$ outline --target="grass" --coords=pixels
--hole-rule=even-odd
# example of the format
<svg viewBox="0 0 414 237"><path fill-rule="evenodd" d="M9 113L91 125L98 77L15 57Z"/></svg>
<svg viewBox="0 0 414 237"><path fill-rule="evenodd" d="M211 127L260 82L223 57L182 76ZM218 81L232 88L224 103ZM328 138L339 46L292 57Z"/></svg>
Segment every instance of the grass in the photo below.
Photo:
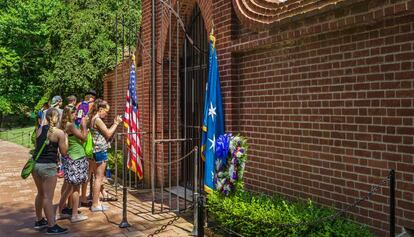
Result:
<svg viewBox="0 0 414 237"><path fill-rule="evenodd" d="M15 143L29 148L33 148L33 145L31 141L31 137L34 130L33 126L29 127L21 128L16 128L9 130L1 132L0 133L0 139L3 140Z"/></svg>

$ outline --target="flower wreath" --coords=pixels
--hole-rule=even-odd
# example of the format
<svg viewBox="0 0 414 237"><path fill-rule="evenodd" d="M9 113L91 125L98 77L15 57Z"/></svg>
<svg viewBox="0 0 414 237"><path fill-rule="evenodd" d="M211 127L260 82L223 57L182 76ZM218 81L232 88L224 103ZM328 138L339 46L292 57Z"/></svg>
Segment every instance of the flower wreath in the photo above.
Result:
<svg viewBox="0 0 414 237"><path fill-rule="evenodd" d="M217 191L225 195L232 193L236 190L243 190L243 175L245 167L245 163L247 158L247 141L244 137L238 136L234 136L230 133L227 134L220 135L216 141L215 149L216 149L215 173L214 178L214 184Z"/></svg>

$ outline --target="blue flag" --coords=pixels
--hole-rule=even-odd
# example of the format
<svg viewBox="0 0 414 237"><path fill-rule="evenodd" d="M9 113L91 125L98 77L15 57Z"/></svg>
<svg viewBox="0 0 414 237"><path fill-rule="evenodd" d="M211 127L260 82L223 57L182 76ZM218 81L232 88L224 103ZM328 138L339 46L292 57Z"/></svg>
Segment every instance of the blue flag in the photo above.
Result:
<svg viewBox="0 0 414 237"><path fill-rule="evenodd" d="M224 118L222 104L222 98L221 94L219 72L214 37L210 43L209 62L209 69L208 78L206 86L205 102L204 107L204 114L202 128L202 132L201 155L205 162L204 179L204 188L207 193L214 189L214 184L215 162L216 158L215 151L215 142L217 137L224 134Z"/></svg>

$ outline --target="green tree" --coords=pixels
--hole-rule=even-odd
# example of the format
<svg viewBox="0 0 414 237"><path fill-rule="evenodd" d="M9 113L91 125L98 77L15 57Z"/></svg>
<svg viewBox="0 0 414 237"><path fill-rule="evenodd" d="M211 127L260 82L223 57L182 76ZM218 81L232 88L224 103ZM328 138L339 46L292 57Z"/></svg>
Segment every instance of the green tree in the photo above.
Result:
<svg viewBox="0 0 414 237"><path fill-rule="evenodd" d="M47 85L55 92L65 95L82 93L89 88L93 88L102 93L103 79L104 74L115 67L115 60L116 38L119 42L122 40L121 30L115 35L115 28L116 16L120 17L124 14L126 25L124 30L132 35L126 43L127 46L135 46L136 32L140 23L140 15L141 4L134 1L132 5L127 1L103 0L90 0L88 1L67 1L63 2L49 21L50 29L50 34L48 46L48 51L52 58L52 65L48 71L43 75L43 81ZM122 54L121 44L118 44L118 53ZM119 19L119 30L121 28L121 22Z"/></svg>
<svg viewBox="0 0 414 237"><path fill-rule="evenodd" d="M10 114L12 112L12 108L10 102L5 98L1 96L0 97L0 128L2 127L3 121L4 116Z"/></svg>
<svg viewBox="0 0 414 237"><path fill-rule="evenodd" d="M35 0L31 1L13 0L5 0L0 5L0 93L12 106L12 112L20 112L29 110L33 107L44 92L40 78L44 70L49 64L49 59L45 54L45 47L48 41L49 32L48 31L47 19L52 15L53 11L59 3L59 0Z"/></svg>
<svg viewBox="0 0 414 237"><path fill-rule="evenodd" d="M126 36L131 35L131 37L125 37L127 48L131 47L133 51L136 40L136 32L141 22L141 2L125 0L34 0L30 1L22 0L1 0L0 5L0 94L11 107L11 113L31 111L40 102L55 94L66 96L70 94L79 95L89 88L95 88L98 92L102 92L102 80L105 73L116 65L115 58L116 40L122 42L121 27L121 20L119 20L119 31L117 36L115 32L115 19L125 17L125 28ZM119 42L118 47L118 54L121 55L122 50ZM121 61L121 57L117 58Z"/></svg>

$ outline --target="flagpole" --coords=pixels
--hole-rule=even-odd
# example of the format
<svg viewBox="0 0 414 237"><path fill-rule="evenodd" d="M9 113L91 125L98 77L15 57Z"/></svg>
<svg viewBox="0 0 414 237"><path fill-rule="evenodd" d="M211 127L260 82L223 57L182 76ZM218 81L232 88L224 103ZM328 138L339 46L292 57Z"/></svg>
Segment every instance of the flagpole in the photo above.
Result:
<svg viewBox="0 0 414 237"><path fill-rule="evenodd" d="M127 24L128 34L127 38L128 52L128 56L131 60L131 55L130 38L130 31L131 33L130 25L130 21L128 20ZM129 189L131 189L131 184L132 182L131 177L132 179L131 174L131 169L128 169L129 183ZM128 0L128 9L127 13L130 14L130 1ZM130 158L129 156L128 162L130 162Z"/></svg>
<svg viewBox="0 0 414 237"><path fill-rule="evenodd" d="M116 45L115 54L115 116L117 115L118 93L118 67L118 16L116 13L115 33L115 41ZM115 190L115 196L117 196L118 192L118 163L117 148L118 136L119 135L115 134L115 151L114 155L115 161L115 178L114 182Z"/></svg>
<svg viewBox="0 0 414 237"><path fill-rule="evenodd" d="M180 103L178 98L179 92L179 82L180 76L179 78L180 67L179 62L180 64L179 55L179 42L179 24L176 24L176 37L177 41L176 46L176 88L177 86L176 95L176 110L178 114L179 108L179 103ZM180 123L179 116L176 115L176 139L179 139L180 135L178 134L180 133L179 128ZM176 184L178 190L179 184L179 164L177 164L176 167ZM180 151L181 150L180 143L176 143L176 158L178 161L179 157ZM179 197L177 194L176 199L176 203L177 211L181 210L180 209ZM180 3L178 0L176 4L177 6L177 10L178 18L180 15Z"/></svg>
<svg viewBox="0 0 414 237"><path fill-rule="evenodd" d="M121 223L119 225L120 228L125 228L130 227L130 225L127 220L127 188L126 181L127 183L126 176L127 172L126 168L127 158L123 152L123 215ZM122 66L122 78L124 78L124 49L125 45L124 32L124 14L122 17ZM123 146L125 146L125 139L124 137ZM129 159L129 151L127 151L128 155L128 161Z"/></svg>
<svg viewBox="0 0 414 237"><path fill-rule="evenodd" d="M141 143L141 141L137 139L141 136L137 133L140 132L138 114L139 116L138 109L138 98L134 98L136 99L137 112L133 112L136 114L135 119L136 129L136 133L134 134L135 138L136 148L141 147L137 145ZM138 160L140 159L137 149L136 151L136 155L135 155L137 162L136 160L135 169L135 186L137 190L137 179L138 171L137 173L138 162L139 164ZM136 76L136 81L138 77L136 73L137 72L136 67L135 55L133 53L132 58L132 65L134 65L135 74ZM136 91L136 88L135 89ZM142 166L141 167L142 169Z"/></svg>
<svg viewBox="0 0 414 237"><path fill-rule="evenodd" d="M152 38L151 42L152 58L151 66L152 74L152 112L152 146L151 157L152 155L151 176L152 198L152 214L154 214L155 192L155 145L156 133L155 128L156 130L155 121L156 106L155 101L155 94L156 72L156 67L155 69L156 63L155 64L156 56L155 39L156 31L155 33L156 25L155 19L156 9L155 0L152 0Z"/></svg>
<svg viewBox="0 0 414 237"><path fill-rule="evenodd" d="M136 49L135 50L131 55L136 77L135 91L137 91L137 84L138 86L137 79L138 79L137 74L138 71L136 67L135 59L135 55ZM137 161L135 165L135 172L134 177L135 189L138 189L137 170L138 161L139 157L137 152L136 157ZM138 122L138 97L137 95L136 102L137 106L136 121L136 125L137 127L136 132L140 132ZM133 30L133 22L135 21L132 21L132 23L130 27L130 31ZM138 145L138 134L136 133L135 136ZM137 34L137 28L135 28L135 37ZM130 38L131 43L134 41ZM135 44L135 47L137 47L137 44ZM131 49L129 49L130 51L130 55L131 53ZM142 169L141 170L142 172Z"/></svg>

